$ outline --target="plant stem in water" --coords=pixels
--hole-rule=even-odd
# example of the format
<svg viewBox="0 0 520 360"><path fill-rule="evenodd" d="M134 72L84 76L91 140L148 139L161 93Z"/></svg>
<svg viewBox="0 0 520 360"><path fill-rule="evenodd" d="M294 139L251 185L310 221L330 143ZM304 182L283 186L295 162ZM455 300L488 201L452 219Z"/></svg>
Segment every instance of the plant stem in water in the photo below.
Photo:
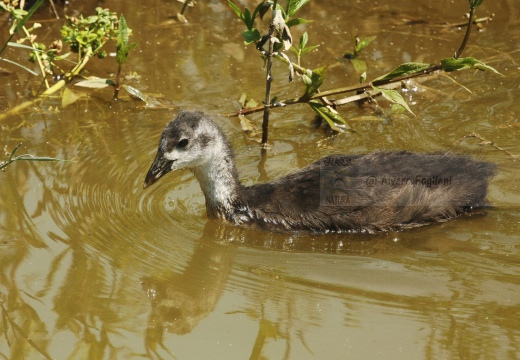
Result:
<svg viewBox="0 0 520 360"><path fill-rule="evenodd" d="M460 47L455 54L455 59L458 59L461 55L466 45L469 38L474 19L475 13L475 7L470 7L470 10L468 23L465 35L462 43Z"/></svg>
<svg viewBox="0 0 520 360"><path fill-rule="evenodd" d="M271 101L271 90L272 76L271 72L272 64L272 58L274 50L274 43L273 39L274 29L273 19L271 19L271 23L269 27L269 48L267 56L266 81L266 92L264 104L264 108L262 128L262 139L261 143L263 148L267 148L268 134L269 112ZM277 6L277 0L275 0L273 4L273 14Z"/></svg>
<svg viewBox="0 0 520 360"><path fill-rule="evenodd" d="M118 63L118 70L116 78L116 84L115 84L113 100L117 102L118 98L119 91L122 85L121 82L121 70L122 68L121 63Z"/></svg>

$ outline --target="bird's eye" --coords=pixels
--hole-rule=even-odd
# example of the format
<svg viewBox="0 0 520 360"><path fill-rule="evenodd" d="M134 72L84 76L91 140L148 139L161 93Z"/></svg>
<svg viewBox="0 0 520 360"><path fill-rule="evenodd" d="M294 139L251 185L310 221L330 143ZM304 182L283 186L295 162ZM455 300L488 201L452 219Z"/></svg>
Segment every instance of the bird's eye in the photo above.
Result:
<svg viewBox="0 0 520 360"><path fill-rule="evenodd" d="M180 148L183 148L187 146L189 141L187 140L189 139L181 139L178 143L178 145L176 145Z"/></svg>

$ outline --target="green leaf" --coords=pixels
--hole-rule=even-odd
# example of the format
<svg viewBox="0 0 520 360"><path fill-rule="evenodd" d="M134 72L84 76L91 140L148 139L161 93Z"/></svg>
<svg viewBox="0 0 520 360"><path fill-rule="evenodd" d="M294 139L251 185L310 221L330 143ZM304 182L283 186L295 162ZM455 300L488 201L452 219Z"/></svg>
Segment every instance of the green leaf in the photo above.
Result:
<svg viewBox="0 0 520 360"><path fill-rule="evenodd" d="M470 8L475 8L479 6L484 0L469 0L469 4Z"/></svg>
<svg viewBox="0 0 520 360"><path fill-rule="evenodd" d="M341 116L334 110L323 104L317 100L312 100L308 102L309 105L316 114L326 121L333 130L339 132L344 132L352 129Z"/></svg>
<svg viewBox="0 0 520 360"><path fill-rule="evenodd" d="M26 44L21 44L13 42L8 42L7 45L11 47L13 47L25 49L33 51L41 52L42 53L46 51L39 49L32 46L24 45Z"/></svg>
<svg viewBox="0 0 520 360"><path fill-rule="evenodd" d="M303 54L311 51L319 47L319 45L314 45L316 46L311 46L304 49L302 49L301 53Z"/></svg>
<svg viewBox="0 0 520 360"><path fill-rule="evenodd" d="M325 74L328 66L326 66L313 70L312 72L303 74L302 79L306 87L305 94L304 92L303 98L308 98L314 94L322 84L325 78Z"/></svg>
<svg viewBox="0 0 520 360"><path fill-rule="evenodd" d="M501 74L497 70L490 66L489 66L482 62L472 57L460 58L457 59L452 57L453 58L446 58L441 60L441 65L443 70L447 72L457 71L462 70L468 69L472 69L472 68L484 71L491 71L497 74Z"/></svg>
<svg viewBox="0 0 520 360"><path fill-rule="evenodd" d="M241 98L240 96L239 102L242 108L244 109L249 108L253 108L258 106L259 104L256 100L249 98L248 94L246 93L242 93Z"/></svg>
<svg viewBox="0 0 520 360"><path fill-rule="evenodd" d="M248 30L252 30L254 20L253 22L252 16L249 10L246 8L244 11L244 15L243 20L245 24L248 29Z"/></svg>
<svg viewBox="0 0 520 360"><path fill-rule="evenodd" d="M295 19L291 19L285 24L289 27L290 27L294 26L308 23L313 21L300 18L293 18Z"/></svg>
<svg viewBox="0 0 520 360"><path fill-rule="evenodd" d="M122 13L119 20L119 26L117 34L117 45L120 46L127 45L129 41L129 38L131 31L128 27L125 19Z"/></svg>
<svg viewBox="0 0 520 360"><path fill-rule="evenodd" d="M291 17L300 10L303 6L307 4L311 0L288 0L287 8L286 13L287 13L287 17Z"/></svg>
<svg viewBox="0 0 520 360"><path fill-rule="evenodd" d="M405 112L406 110L403 106L394 103L391 107L390 114L401 114Z"/></svg>
<svg viewBox="0 0 520 360"><path fill-rule="evenodd" d="M234 11L238 17L242 20L244 20L244 16L242 12L239 7L232 2L233 1L228 0L228 4Z"/></svg>
<svg viewBox="0 0 520 360"><path fill-rule="evenodd" d="M88 16L85 21L89 24L93 24L97 22L98 18L98 16L96 15L90 15L92 16Z"/></svg>
<svg viewBox="0 0 520 360"><path fill-rule="evenodd" d="M138 45L136 44L138 43L134 43L126 45L117 48L116 59L117 63L124 64L128 59L128 55L131 50Z"/></svg>
<svg viewBox="0 0 520 360"><path fill-rule="evenodd" d="M391 80L397 77L418 73L427 69L431 66L430 64L415 62L409 62L400 65L395 69L389 73L373 80L373 83L377 83Z"/></svg>
<svg viewBox="0 0 520 360"><path fill-rule="evenodd" d="M255 14L257 11L260 16L260 19L262 19L272 6L273 4L269 2L263 2L259 4L255 10Z"/></svg>
<svg viewBox="0 0 520 360"><path fill-rule="evenodd" d="M304 32L301 37L300 40L299 44L300 50L302 50L306 47L308 40L308 33L306 32Z"/></svg>
<svg viewBox="0 0 520 360"><path fill-rule="evenodd" d="M412 111L409 106L399 92L395 90L381 88L376 86L372 85L373 89L382 93L383 97L389 101L395 104L397 104L401 106L411 113L411 114L415 116L415 115Z"/></svg>
<svg viewBox="0 0 520 360"><path fill-rule="evenodd" d="M257 16L262 10L266 5L265 2L261 2L255 9L253 12L252 17L253 22L254 22Z"/></svg>
<svg viewBox="0 0 520 360"><path fill-rule="evenodd" d="M65 59L71 55L71 52L69 52L62 55L58 56L56 56L53 58L58 61Z"/></svg>
<svg viewBox="0 0 520 360"><path fill-rule="evenodd" d="M257 41L260 40L261 36L259 32L256 28L251 29L253 30L247 30L242 33L242 37L243 36L245 40L244 42L246 45L250 45L249 44Z"/></svg>
<svg viewBox="0 0 520 360"><path fill-rule="evenodd" d="M368 37L367 37L358 42L355 46L355 48L354 52L356 55L369 45L372 41L376 39L376 36L370 36Z"/></svg>
<svg viewBox="0 0 520 360"><path fill-rule="evenodd" d="M308 42L308 33L304 32L300 38L298 50L294 46L290 49L296 54L299 59L302 55L315 49L319 46L319 45L307 47L306 46Z"/></svg>
<svg viewBox="0 0 520 360"><path fill-rule="evenodd" d="M117 45L116 60L119 64L123 64L127 61L129 52L137 45L137 43L129 44L129 38L131 34L131 29L128 28L126 21L122 13L119 20L119 27L117 33L117 39L116 37Z"/></svg>

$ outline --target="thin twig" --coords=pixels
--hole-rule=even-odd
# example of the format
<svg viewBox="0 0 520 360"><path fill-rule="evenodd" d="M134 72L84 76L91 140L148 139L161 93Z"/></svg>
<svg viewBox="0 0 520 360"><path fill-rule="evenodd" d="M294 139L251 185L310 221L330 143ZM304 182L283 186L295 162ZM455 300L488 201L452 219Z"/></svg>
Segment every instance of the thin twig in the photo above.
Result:
<svg viewBox="0 0 520 360"><path fill-rule="evenodd" d="M518 158L518 155L513 154L507 150L498 146L492 141L486 139L477 133L473 132L469 134L464 136L458 140L453 143L455 144L459 144L464 140L468 138L476 138L482 141L479 145L489 145L500 151L501 151L514 158Z"/></svg>
<svg viewBox="0 0 520 360"><path fill-rule="evenodd" d="M116 77L116 83L114 89L114 93L113 100L115 101L119 100L118 99L119 92L122 86L121 79L121 72L122 68L121 63L118 63L118 69Z"/></svg>

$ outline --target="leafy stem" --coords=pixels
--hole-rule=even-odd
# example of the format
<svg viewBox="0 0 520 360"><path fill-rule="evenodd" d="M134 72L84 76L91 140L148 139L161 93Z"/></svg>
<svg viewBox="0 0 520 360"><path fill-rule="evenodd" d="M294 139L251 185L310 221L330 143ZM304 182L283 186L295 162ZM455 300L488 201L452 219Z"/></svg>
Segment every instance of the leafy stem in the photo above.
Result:
<svg viewBox="0 0 520 360"><path fill-rule="evenodd" d="M266 91L264 103L264 109L262 127L262 139L261 143L264 149L266 148L268 139L268 133L269 113L271 101L271 95L272 73L271 74L272 66L272 59L274 51L274 43L275 43L273 34L275 30L274 19L274 14L269 27L269 49L267 54L266 83ZM277 5L277 0L274 0L273 7L273 15Z"/></svg>
<svg viewBox="0 0 520 360"><path fill-rule="evenodd" d="M122 84L121 76L122 66L128 59L129 52L138 44L136 43L129 44L129 40L131 33L131 29L128 28L126 21L123 15L121 15L119 21L119 27L117 31L116 42L117 40L117 48L116 59L118 63L118 69L116 77L116 81L114 93L114 100L118 100L118 95L121 88ZM191 0L187 0L185 4L192 1Z"/></svg>
<svg viewBox="0 0 520 360"><path fill-rule="evenodd" d="M18 31L21 29L32 16L37 9L41 6L44 0L37 0L28 12L22 9L17 9L6 4L2 4L1 8L5 10L10 11L14 19L13 24L10 30L10 36L0 50L0 55L4 51L7 45Z"/></svg>
<svg viewBox="0 0 520 360"><path fill-rule="evenodd" d="M42 62L41 56L39 51L33 51L42 75L44 81L47 89L49 88L49 84L47 79L45 75L45 68ZM25 26L21 27L29 40L33 49L38 49L37 44L35 44L31 36L31 35Z"/></svg>
<svg viewBox="0 0 520 360"><path fill-rule="evenodd" d="M64 160L56 158L48 157L39 157L28 154L19 155L15 157L16 152L22 144L23 143L19 143L13 150L9 155L8 161L0 162L0 170L5 170L6 167L10 164L16 161L22 161L20 160L29 161L52 161L57 162L55 161L67 162L71 160ZM6 152L6 148L4 146L4 152Z"/></svg>

